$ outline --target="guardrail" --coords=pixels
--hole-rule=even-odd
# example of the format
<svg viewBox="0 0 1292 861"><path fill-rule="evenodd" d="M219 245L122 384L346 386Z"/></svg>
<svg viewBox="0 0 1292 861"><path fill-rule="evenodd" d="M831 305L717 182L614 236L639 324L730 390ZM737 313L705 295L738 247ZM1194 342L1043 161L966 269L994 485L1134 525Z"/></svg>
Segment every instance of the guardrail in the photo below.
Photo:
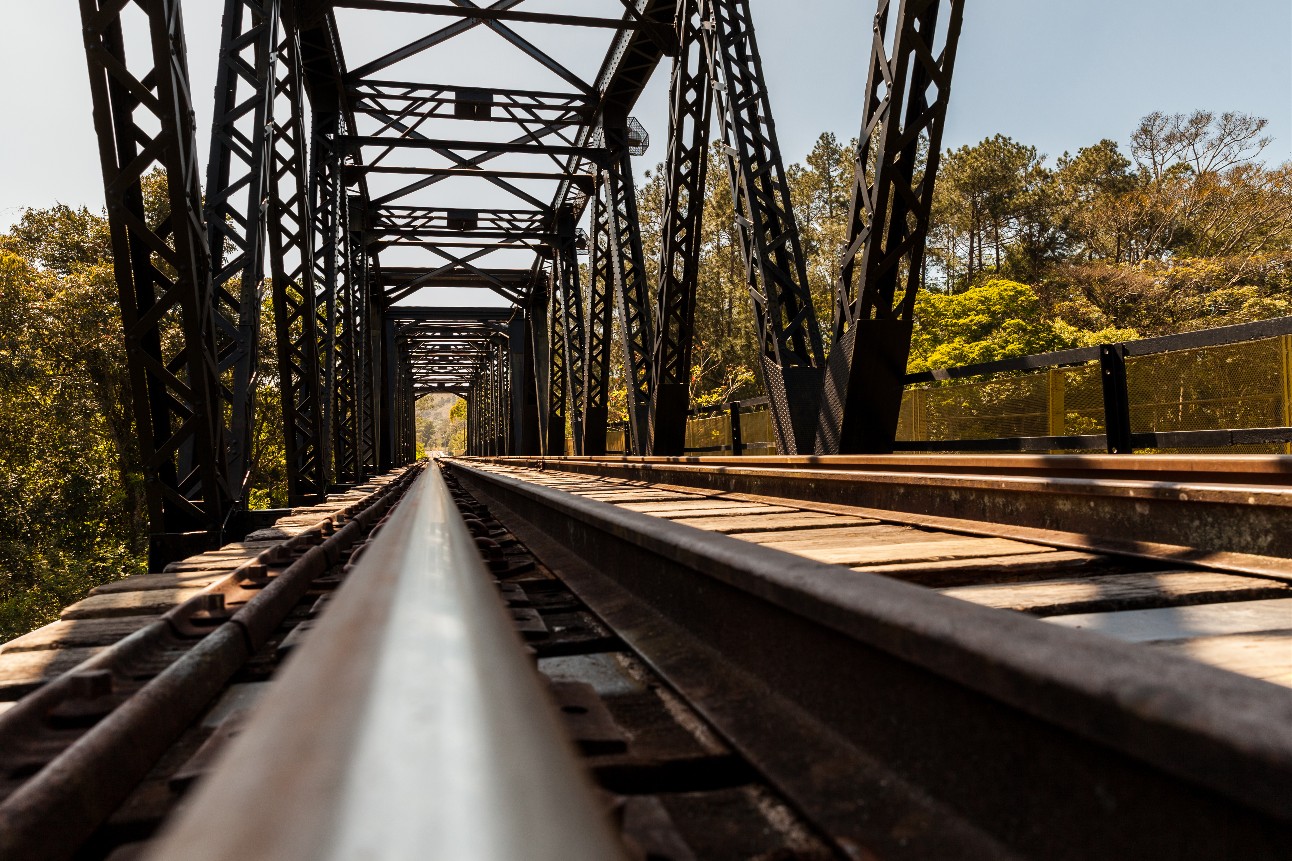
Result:
<svg viewBox="0 0 1292 861"><path fill-rule="evenodd" d="M318 622L253 713L247 725L149 858L221 859L270 857L279 861L368 858L507 859L618 859L624 855L568 743L437 465L426 469L366 549Z"/></svg>
<svg viewBox="0 0 1292 861"><path fill-rule="evenodd" d="M1118 455L1146 449L1168 450L1249 447L1292 453L1292 316L1264 321L909 374L895 450L910 452L1043 452L1104 450ZM777 454L766 397L695 409L687 423L687 454ZM625 454L626 427L616 427L607 434L608 455Z"/></svg>
<svg viewBox="0 0 1292 861"><path fill-rule="evenodd" d="M907 386L927 384L907 391L897 449L901 451L1023 451L1106 450L1110 453L1130 453L1137 449L1214 448L1292 443L1292 316L1271 320L1092 347L1074 349L907 375ZM1043 423L1047 433L969 436L973 428L989 430L994 426L1019 428ZM975 378L990 378L958 387L945 384ZM1072 424L1079 431L1103 431L1067 433Z"/></svg>

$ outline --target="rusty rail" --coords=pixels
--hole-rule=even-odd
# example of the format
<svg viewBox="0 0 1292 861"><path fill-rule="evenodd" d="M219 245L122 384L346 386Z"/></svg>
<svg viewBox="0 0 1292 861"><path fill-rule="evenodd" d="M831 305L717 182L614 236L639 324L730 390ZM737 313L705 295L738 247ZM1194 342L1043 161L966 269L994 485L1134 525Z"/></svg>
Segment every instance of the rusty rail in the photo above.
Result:
<svg viewBox="0 0 1292 861"><path fill-rule="evenodd" d="M9 775L30 773L31 777L0 803L0 858L67 859L103 823L247 660L261 648L315 579L342 561L343 554L360 541L400 497L418 471L415 467L375 494L270 549L153 622L31 694L0 716L0 738L5 742L0 764Z"/></svg>
<svg viewBox="0 0 1292 861"><path fill-rule="evenodd" d="M623 854L562 731L438 467L428 468L363 554L317 624L217 768L148 857L194 861L257 857L282 861L355 858L532 859L610 861Z"/></svg>
<svg viewBox="0 0 1292 861"><path fill-rule="evenodd" d="M1143 558L1185 566L1292 580L1292 534L1284 527L1292 510L1292 456L1156 456L898 455L865 457L655 458L500 458L498 462L735 494L792 500L826 511L837 505L890 522L911 524L970 534L1010 538L1061 548Z"/></svg>

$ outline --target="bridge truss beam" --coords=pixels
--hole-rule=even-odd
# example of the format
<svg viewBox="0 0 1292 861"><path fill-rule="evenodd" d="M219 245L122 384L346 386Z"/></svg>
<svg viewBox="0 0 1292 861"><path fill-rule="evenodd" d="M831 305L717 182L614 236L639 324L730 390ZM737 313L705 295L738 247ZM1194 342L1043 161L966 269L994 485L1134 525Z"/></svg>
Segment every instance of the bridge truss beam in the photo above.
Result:
<svg viewBox="0 0 1292 861"><path fill-rule="evenodd" d="M296 507L322 502L330 486L326 456L319 351L320 335L314 265L314 237L310 205L307 142L299 37L290 29L280 39L276 68L277 98L274 121L268 229L289 503Z"/></svg>
<svg viewBox="0 0 1292 861"><path fill-rule="evenodd" d="M817 445L819 453L884 453L893 451L912 332L915 300L922 276L929 217L954 64L963 15L964 0L881 0L875 21L865 111L858 149L848 237L835 291L833 343L821 407Z"/></svg>
<svg viewBox="0 0 1292 861"><path fill-rule="evenodd" d="M683 454L710 129L716 106L779 448L783 452L879 450L890 444L901 385L892 383L905 357L963 0L881 0L848 245L838 282L828 391L822 404L824 352L747 0L625 0L622 20L515 10L512 0L487 7L288 0L226 0L204 210L178 0L80 0L130 366L132 400L145 461L155 561L186 550L184 535L215 542L246 499L255 411L261 299L266 265L271 273L290 503L305 504L413 456L416 397L437 391L469 394L473 451L565 454L567 433L576 453L603 454L615 376L611 344L618 324L627 398L629 453ZM561 82L546 90L402 81L392 67L476 28L493 33ZM674 56L658 291L650 295L632 159L644 153L649 138L628 114L665 56ZM354 70L346 69L335 6L448 24ZM517 22L613 31L613 41L596 78L587 80L514 29ZM502 317L416 313L402 304L424 289L465 286L490 290L510 303ZM417 194L467 177L516 202L455 209L418 202ZM143 12L149 31L147 58L126 56L121 14L131 6ZM156 166L169 174L164 217L151 223L144 202L145 173ZM588 276L581 275L582 217L592 208ZM485 125L504 134L441 132L446 120ZM530 267L499 265L501 255L532 253ZM532 187L539 180L556 183L556 195L544 200ZM378 195L368 185L376 176L395 187ZM405 266L403 257L424 253L431 263Z"/></svg>
<svg viewBox="0 0 1292 861"><path fill-rule="evenodd" d="M239 483L229 478L216 331L238 331L232 321L215 319L220 312L213 295L210 251L201 212L202 192L180 0L79 0L95 124L104 181L110 235L124 327L132 404L144 469L150 525L150 565L154 568L193 552L194 535L200 545L218 541L239 495ZM132 6L146 18L148 31L147 51L134 56L127 51L121 17ZM168 178L162 217L157 218L145 208L144 180L154 168L163 168Z"/></svg>
<svg viewBox="0 0 1292 861"><path fill-rule="evenodd" d="M720 119L750 294L753 302L761 354L761 373L769 398L778 447L783 455L813 452L824 355L806 273L806 260L791 204L788 185L757 44L748 0L701 0L705 23L702 32Z"/></svg>
<svg viewBox="0 0 1292 861"><path fill-rule="evenodd" d="M684 454L689 397L696 300L707 177L713 89L702 41L704 22L698 0L679 0L677 22L680 46L673 62L670 86L670 120L665 172L665 205L661 230L661 247L649 423L649 454L675 456Z"/></svg>
<svg viewBox="0 0 1292 861"><path fill-rule="evenodd" d="M210 249L217 361L230 424L227 436L229 476L239 500L245 495L253 440L268 195L272 162L279 18L279 0L225 0L215 96L214 118L207 169L204 216Z"/></svg>

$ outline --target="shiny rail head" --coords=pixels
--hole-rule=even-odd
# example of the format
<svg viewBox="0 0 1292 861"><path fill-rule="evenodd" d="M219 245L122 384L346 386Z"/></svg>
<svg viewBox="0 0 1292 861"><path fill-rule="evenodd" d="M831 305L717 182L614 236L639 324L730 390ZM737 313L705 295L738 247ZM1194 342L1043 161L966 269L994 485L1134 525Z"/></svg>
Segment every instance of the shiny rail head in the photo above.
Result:
<svg viewBox="0 0 1292 861"><path fill-rule="evenodd" d="M624 853L583 776L438 468L432 465L419 477L333 599L327 611L265 697L241 735L147 859L271 858L281 861L369 857L387 859L616 859Z"/></svg>

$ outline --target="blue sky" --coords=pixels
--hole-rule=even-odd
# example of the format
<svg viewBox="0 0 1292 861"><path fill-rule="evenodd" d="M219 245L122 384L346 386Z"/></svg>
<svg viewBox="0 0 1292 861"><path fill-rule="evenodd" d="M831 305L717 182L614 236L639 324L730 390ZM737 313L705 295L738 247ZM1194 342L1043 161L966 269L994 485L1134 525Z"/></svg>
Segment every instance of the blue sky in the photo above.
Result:
<svg viewBox="0 0 1292 861"><path fill-rule="evenodd" d="M1292 158L1292 2L1278 0L1078 0L969 0L944 144L954 147L1002 132L1054 156L1108 136L1124 142L1140 117L1152 111L1237 110L1268 117L1274 142L1266 156L1275 163ZM0 77L8 83L0 95L6 133L0 137L0 230L25 207L63 202L101 207L101 181L92 129L77 4L72 0L8 1L0 9ZM854 137L859 125L874 0L752 0L782 145L789 160L800 160L822 130ZM199 128L208 126L221 1L185 0L195 92L199 95ZM636 112L656 139L641 168L663 159L667 70L660 70ZM501 63L523 62L498 41ZM545 11L563 6L561 0L530 0ZM582 12L593 0L568 0Z"/></svg>

